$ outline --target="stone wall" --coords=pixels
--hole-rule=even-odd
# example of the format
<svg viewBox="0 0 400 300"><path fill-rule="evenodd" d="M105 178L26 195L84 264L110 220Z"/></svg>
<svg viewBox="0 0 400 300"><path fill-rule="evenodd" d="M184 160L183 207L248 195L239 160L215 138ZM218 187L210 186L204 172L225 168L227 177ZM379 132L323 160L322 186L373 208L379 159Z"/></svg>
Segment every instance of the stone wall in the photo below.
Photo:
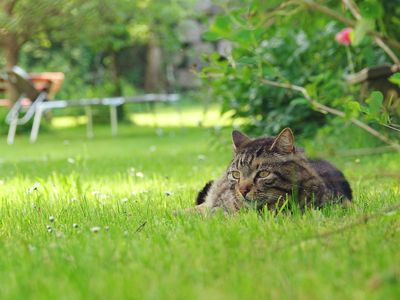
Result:
<svg viewBox="0 0 400 300"><path fill-rule="evenodd" d="M171 61L174 76L175 84L178 88L189 89L195 88L200 86L200 81L194 71L198 71L207 64L206 60L206 56L216 51L222 56L227 56L231 50L231 44L227 41L222 40L214 43L203 40L202 37L203 32L207 29L208 24L221 9L209 0L198 1L198 2L195 6L195 11L198 12L199 17L190 19L183 20L178 24L177 29L178 36L182 46L180 50L174 56Z"/></svg>

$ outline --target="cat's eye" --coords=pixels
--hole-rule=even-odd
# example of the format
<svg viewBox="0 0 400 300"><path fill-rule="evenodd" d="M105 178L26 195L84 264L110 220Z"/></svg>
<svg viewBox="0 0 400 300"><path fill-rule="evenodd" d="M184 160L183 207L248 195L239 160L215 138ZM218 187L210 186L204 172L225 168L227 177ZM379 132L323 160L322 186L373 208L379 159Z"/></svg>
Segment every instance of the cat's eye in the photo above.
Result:
<svg viewBox="0 0 400 300"><path fill-rule="evenodd" d="M239 179L240 177L240 172L238 171L232 171L231 174L234 179Z"/></svg>
<svg viewBox="0 0 400 300"><path fill-rule="evenodd" d="M257 177L262 178L264 178L269 177L267 176L271 173L267 171L260 171L257 175Z"/></svg>

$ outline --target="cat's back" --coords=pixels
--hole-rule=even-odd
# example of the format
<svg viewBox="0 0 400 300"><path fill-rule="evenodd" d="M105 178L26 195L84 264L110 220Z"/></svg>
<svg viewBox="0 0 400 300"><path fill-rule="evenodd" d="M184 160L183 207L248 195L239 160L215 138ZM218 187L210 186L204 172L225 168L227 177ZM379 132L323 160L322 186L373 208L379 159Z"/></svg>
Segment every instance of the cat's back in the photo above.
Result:
<svg viewBox="0 0 400 300"><path fill-rule="evenodd" d="M308 159L310 164L317 173L323 180L328 189L332 191L336 196L344 196L347 200L352 200L352 191L350 185L342 172L329 162L325 160L319 159Z"/></svg>

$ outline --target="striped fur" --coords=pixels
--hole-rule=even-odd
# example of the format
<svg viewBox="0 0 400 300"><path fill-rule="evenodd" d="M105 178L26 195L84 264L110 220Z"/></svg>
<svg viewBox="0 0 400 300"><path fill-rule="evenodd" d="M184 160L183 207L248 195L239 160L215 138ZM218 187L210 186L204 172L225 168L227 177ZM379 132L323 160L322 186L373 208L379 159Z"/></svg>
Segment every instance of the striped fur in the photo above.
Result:
<svg viewBox="0 0 400 300"><path fill-rule="evenodd" d="M207 184L199 194L196 203L212 209L221 208L228 212L234 212L243 207L250 206L261 210L265 207L272 209L280 207L289 197L298 203L300 208L311 207L320 207L329 202L340 202L353 199L350 186L342 173L327 161L319 160L309 160L301 150L295 147L293 134L290 129L286 128L276 137L266 137L251 139L236 130L232 134L234 150L234 157L226 171L218 180Z"/></svg>

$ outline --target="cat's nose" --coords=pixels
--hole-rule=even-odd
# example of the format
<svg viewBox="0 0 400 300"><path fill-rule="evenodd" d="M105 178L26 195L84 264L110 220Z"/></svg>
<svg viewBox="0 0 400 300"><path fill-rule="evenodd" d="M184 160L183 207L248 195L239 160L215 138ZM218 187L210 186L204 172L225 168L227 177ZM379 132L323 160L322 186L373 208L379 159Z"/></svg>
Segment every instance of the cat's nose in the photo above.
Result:
<svg viewBox="0 0 400 300"><path fill-rule="evenodd" d="M239 187L239 191L242 195L244 197L248 194L251 189L251 186L249 185L244 185L246 186L241 186Z"/></svg>

